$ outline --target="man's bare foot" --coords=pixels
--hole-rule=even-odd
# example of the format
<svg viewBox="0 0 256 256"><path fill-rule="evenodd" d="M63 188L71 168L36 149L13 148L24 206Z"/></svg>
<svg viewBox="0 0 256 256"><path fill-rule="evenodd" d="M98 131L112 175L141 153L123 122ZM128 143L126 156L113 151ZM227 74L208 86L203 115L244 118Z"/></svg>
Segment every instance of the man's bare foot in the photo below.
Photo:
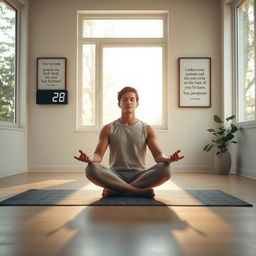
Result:
<svg viewBox="0 0 256 256"><path fill-rule="evenodd" d="M155 196L154 190L152 189L142 189L135 191L128 192L124 193L113 190L106 188L104 188L102 194L102 196L103 198L112 197L126 195L142 197L150 198L154 198Z"/></svg>
<svg viewBox="0 0 256 256"><path fill-rule="evenodd" d="M147 189L149 190L145 190L145 191L140 193L136 193L138 196L150 198L154 198L155 196L154 190L152 189Z"/></svg>
<svg viewBox="0 0 256 256"><path fill-rule="evenodd" d="M120 196L121 194L122 193L106 188L104 188L102 193L102 197L104 198L114 196Z"/></svg>

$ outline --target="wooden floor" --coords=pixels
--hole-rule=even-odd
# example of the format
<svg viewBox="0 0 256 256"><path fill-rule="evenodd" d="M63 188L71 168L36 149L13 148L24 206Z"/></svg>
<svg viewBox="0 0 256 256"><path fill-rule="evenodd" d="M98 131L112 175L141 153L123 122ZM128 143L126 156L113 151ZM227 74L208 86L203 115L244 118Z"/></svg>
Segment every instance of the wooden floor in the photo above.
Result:
<svg viewBox="0 0 256 256"><path fill-rule="evenodd" d="M183 256L187 255L198 256L256 256L256 181L235 175L225 176L220 176L210 173L174 173L171 180L158 188L158 190L197 189L219 189L252 203L255 207L185 207L181 206L171 207L154 207L130 206L126 207L82 206L71 207L66 206L42 207L0 207L0 256L14 256L18 255L31 256L51 255L80 256ZM76 189L81 190L96 189L95 193L101 194L100 189L86 181L82 173L26 173L0 179L0 200L32 188L51 189Z"/></svg>

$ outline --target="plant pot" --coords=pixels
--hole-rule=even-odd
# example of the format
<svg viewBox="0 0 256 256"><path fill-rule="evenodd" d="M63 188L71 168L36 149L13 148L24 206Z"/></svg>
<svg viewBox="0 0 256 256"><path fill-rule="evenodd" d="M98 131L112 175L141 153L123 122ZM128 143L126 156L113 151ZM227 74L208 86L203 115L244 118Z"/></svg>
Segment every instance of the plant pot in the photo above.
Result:
<svg viewBox="0 0 256 256"><path fill-rule="evenodd" d="M224 175L229 175L230 170L231 166L231 156L230 152L224 152L226 153L221 153L217 155L215 155L215 170L217 174Z"/></svg>

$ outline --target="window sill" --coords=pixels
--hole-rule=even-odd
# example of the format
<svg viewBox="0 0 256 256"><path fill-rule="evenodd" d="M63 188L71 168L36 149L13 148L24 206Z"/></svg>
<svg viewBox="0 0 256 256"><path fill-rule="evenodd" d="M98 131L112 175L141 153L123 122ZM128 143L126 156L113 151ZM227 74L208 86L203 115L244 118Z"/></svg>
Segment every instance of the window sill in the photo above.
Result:
<svg viewBox="0 0 256 256"><path fill-rule="evenodd" d="M16 127L8 127L0 126L0 130L16 131L24 131L25 129L24 128Z"/></svg>
<svg viewBox="0 0 256 256"><path fill-rule="evenodd" d="M76 129L72 132L77 133L99 133L100 131L101 130L96 128L94 129Z"/></svg>
<svg viewBox="0 0 256 256"><path fill-rule="evenodd" d="M248 122L240 122L236 124L241 128L239 129L247 129L256 128L256 121L250 121Z"/></svg>
<svg viewBox="0 0 256 256"><path fill-rule="evenodd" d="M16 131L22 131L26 130L24 128L14 124L4 123L6 122L0 122L0 130Z"/></svg>
<svg viewBox="0 0 256 256"><path fill-rule="evenodd" d="M77 133L98 133L102 130L98 128L91 129L87 128L89 129L76 129L72 132ZM156 133L167 133L169 132L168 129L157 128L153 127Z"/></svg>

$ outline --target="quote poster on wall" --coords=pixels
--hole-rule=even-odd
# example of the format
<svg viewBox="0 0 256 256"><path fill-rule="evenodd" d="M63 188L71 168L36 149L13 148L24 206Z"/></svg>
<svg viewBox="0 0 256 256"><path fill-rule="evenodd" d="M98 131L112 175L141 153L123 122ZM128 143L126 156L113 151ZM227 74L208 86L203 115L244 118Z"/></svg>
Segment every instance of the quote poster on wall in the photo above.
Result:
<svg viewBox="0 0 256 256"><path fill-rule="evenodd" d="M179 71L179 107L211 107L211 58L209 57L196 58L192 57L183 57L178 59Z"/></svg>
<svg viewBox="0 0 256 256"><path fill-rule="evenodd" d="M37 89L40 90L65 90L66 88L66 58L37 58L37 70L38 68L37 77Z"/></svg>

